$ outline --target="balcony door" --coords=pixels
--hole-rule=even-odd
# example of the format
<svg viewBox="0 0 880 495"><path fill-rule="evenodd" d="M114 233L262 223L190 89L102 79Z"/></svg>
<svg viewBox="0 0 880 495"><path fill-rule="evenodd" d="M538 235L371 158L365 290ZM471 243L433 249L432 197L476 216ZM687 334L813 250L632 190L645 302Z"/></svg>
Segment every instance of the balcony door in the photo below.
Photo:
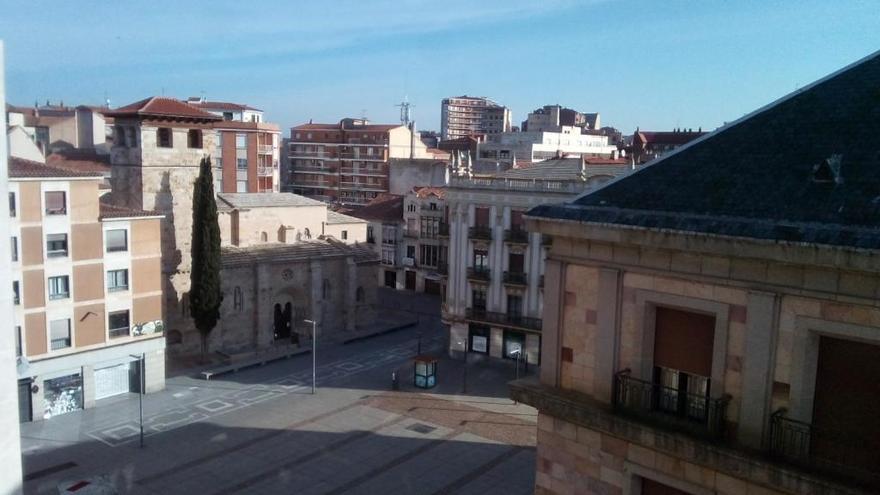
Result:
<svg viewBox="0 0 880 495"><path fill-rule="evenodd" d="M824 336L820 337L811 438L811 453L814 458L835 464L876 473L880 470L880 402L880 346Z"/></svg>

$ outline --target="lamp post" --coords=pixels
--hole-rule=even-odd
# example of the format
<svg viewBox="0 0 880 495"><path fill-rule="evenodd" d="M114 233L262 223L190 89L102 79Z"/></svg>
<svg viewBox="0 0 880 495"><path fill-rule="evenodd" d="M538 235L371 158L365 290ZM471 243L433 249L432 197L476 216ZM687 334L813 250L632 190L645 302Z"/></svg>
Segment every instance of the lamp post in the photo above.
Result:
<svg viewBox="0 0 880 495"><path fill-rule="evenodd" d="M314 320L310 320L306 319L304 322L312 325L312 378L312 393L314 396L316 389L316 323Z"/></svg>
<svg viewBox="0 0 880 495"><path fill-rule="evenodd" d="M142 449L144 446L144 431L143 408L143 396L145 392L145 378L144 374L145 356L145 352L140 355L130 355L130 357L138 360L139 368L139 424L140 432L139 436L140 446Z"/></svg>

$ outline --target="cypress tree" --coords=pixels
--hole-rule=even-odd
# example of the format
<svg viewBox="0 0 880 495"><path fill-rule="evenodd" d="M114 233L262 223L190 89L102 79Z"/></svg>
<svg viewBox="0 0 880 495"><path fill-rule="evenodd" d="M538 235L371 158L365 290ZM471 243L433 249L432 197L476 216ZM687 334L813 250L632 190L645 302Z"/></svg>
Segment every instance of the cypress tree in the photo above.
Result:
<svg viewBox="0 0 880 495"><path fill-rule="evenodd" d="M220 275L220 233L216 203L214 193L211 160L208 156L200 162L200 173L194 184L193 199L193 215L191 253L192 263L190 277L191 284L190 295L190 305L191 315L202 339L202 359L206 356L208 345L208 337L218 321L222 295Z"/></svg>

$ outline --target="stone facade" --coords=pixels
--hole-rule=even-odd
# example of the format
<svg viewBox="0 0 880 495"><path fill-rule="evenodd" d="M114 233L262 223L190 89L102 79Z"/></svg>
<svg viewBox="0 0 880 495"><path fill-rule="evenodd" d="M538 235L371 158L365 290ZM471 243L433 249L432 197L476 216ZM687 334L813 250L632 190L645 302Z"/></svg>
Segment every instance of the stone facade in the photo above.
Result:
<svg viewBox="0 0 880 495"><path fill-rule="evenodd" d="M858 489L835 482L835 469L799 469L778 460L791 452L779 452L779 418L812 422L820 336L880 345L880 263L874 253L855 249L728 239L709 235L691 235L608 227L530 218L530 228L555 238L547 260L541 384L515 384L512 396L540 408L536 493L639 493L644 478L690 493L857 493ZM711 315L715 323L711 365L711 399L724 402L723 437L709 440L682 433L655 417L643 421L630 419L620 398L619 371L643 380L652 381L655 311L664 306ZM864 480L863 473L852 471L841 479Z"/></svg>

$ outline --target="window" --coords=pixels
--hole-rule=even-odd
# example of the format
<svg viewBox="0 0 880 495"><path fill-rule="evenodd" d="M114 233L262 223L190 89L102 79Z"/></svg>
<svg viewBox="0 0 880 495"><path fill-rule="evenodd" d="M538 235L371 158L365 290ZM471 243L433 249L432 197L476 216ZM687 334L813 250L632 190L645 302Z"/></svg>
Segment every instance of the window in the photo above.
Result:
<svg viewBox="0 0 880 495"><path fill-rule="evenodd" d="M47 257L63 257L68 255L68 251L67 234L47 234L47 253Z"/></svg>
<svg viewBox="0 0 880 495"><path fill-rule="evenodd" d="M105 231L105 243L107 252L118 252L127 251L127 233L126 229L113 229Z"/></svg>
<svg viewBox="0 0 880 495"><path fill-rule="evenodd" d="M367 243L375 243L375 242L373 231L373 227L371 226L367 226Z"/></svg>
<svg viewBox="0 0 880 495"><path fill-rule="evenodd" d="M16 202L16 196L14 192L9 192L9 205L10 217L16 217L17 215Z"/></svg>
<svg viewBox="0 0 880 495"><path fill-rule="evenodd" d="M116 270L109 270L107 273L107 291L110 292L123 291L128 290L128 269L118 269Z"/></svg>
<svg viewBox="0 0 880 495"><path fill-rule="evenodd" d="M415 212L416 210L416 205L412 203L411 202L408 206L408 211L411 212Z"/></svg>
<svg viewBox="0 0 880 495"><path fill-rule="evenodd" d="M13 288L13 297L14 305L19 305L20 303L20 286L19 281L14 281L12 282Z"/></svg>
<svg viewBox="0 0 880 495"><path fill-rule="evenodd" d="M71 342L70 319L61 319L59 320L54 320L50 322L50 333L51 349L54 350L62 349L71 347Z"/></svg>
<svg viewBox="0 0 880 495"><path fill-rule="evenodd" d="M518 295L509 294L507 297L507 316L513 318L517 318L522 316L522 297Z"/></svg>
<svg viewBox="0 0 880 495"><path fill-rule="evenodd" d="M240 287L236 286L233 292L233 299L234 309L240 312L243 308L243 296Z"/></svg>
<svg viewBox="0 0 880 495"><path fill-rule="evenodd" d="M488 207L476 207L474 211L475 211L475 219L474 226L481 227L489 227L490 221L490 211Z"/></svg>
<svg viewBox="0 0 880 495"><path fill-rule="evenodd" d="M109 336L112 338L127 336L130 334L129 310L122 310L108 313L108 320Z"/></svg>
<svg viewBox="0 0 880 495"><path fill-rule="evenodd" d="M406 257L411 258L415 258L415 246L413 245L407 245L406 248Z"/></svg>
<svg viewBox="0 0 880 495"><path fill-rule="evenodd" d="M197 129L190 129L187 136L188 138L188 148L195 148L202 149L202 131Z"/></svg>
<svg viewBox="0 0 880 495"><path fill-rule="evenodd" d="M325 300L329 299L331 295L331 289L330 282L328 279L324 279L322 285L322 298Z"/></svg>
<svg viewBox="0 0 880 495"><path fill-rule="evenodd" d="M45 201L46 215L62 215L66 214L66 193L63 191L47 191L45 194Z"/></svg>
<svg viewBox="0 0 880 495"><path fill-rule="evenodd" d="M23 355L22 340L21 326L15 326L15 341L16 357L20 357Z"/></svg>
<svg viewBox="0 0 880 495"><path fill-rule="evenodd" d="M421 245L421 255L420 260L421 264L432 267L436 267L438 263L439 255L439 246L433 245Z"/></svg>
<svg viewBox="0 0 880 495"><path fill-rule="evenodd" d="M424 216L420 218L421 237L428 238L437 238L439 231L440 219L436 217L426 217Z"/></svg>
<svg viewBox="0 0 880 495"><path fill-rule="evenodd" d="M56 276L48 278L48 283L49 299L53 300L69 298L69 277L65 275L66 276Z"/></svg>
<svg viewBox="0 0 880 495"><path fill-rule="evenodd" d="M268 236L267 232L261 232L260 236L261 242L268 242Z"/></svg>
<svg viewBox="0 0 880 495"><path fill-rule="evenodd" d="M382 247L382 263L388 265L395 265L395 251L393 247Z"/></svg>
<svg viewBox="0 0 880 495"><path fill-rule="evenodd" d="M475 249L473 253L473 264L474 268L488 268L488 250L477 250Z"/></svg>
<svg viewBox="0 0 880 495"><path fill-rule="evenodd" d="M239 193L244 193L248 192L248 181L246 180L237 180L236 183L236 192Z"/></svg>
<svg viewBox="0 0 880 495"><path fill-rule="evenodd" d="M356 302L364 302L365 298L365 293L363 287L357 287L356 292Z"/></svg>
<svg viewBox="0 0 880 495"><path fill-rule="evenodd" d="M348 234L347 230L342 230L341 233L341 239L343 240L347 240L348 238Z"/></svg>
<svg viewBox="0 0 880 495"><path fill-rule="evenodd" d="M474 289L472 292L472 303L471 305L473 309L485 311L486 307L486 291L482 289Z"/></svg>
<svg viewBox="0 0 880 495"><path fill-rule="evenodd" d="M158 128L157 131L157 143L158 147L169 148L173 147L172 130L169 128Z"/></svg>
<svg viewBox="0 0 880 495"><path fill-rule="evenodd" d="M245 134L239 133L237 134L236 135L236 148L239 149L246 149L247 147L247 137Z"/></svg>
<svg viewBox="0 0 880 495"><path fill-rule="evenodd" d="M237 169L240 170L247 170L248 168L248 160L249 159L240 157L236 159Z"/></svg>
<svg viewBox="0 0 880 495"><path fill-rule="evenodd" d="M223 120L228 121L234 120L233 119L233 113L231 112L223 112Z"/></svg>
<svg viewBox="0 0 880 495"><path fill-rule="evenodd" d="M14 262L18 261L18 250L17 237L13 236L12 238L11 236L11 260Z"/></svg>
<svg viewBox="0 0 880 495"><path fill-rule="evenodd" d="M512 273L523 273L524 269L524 255L520 253L510 253L508 259L508 270Z"/></svg>

